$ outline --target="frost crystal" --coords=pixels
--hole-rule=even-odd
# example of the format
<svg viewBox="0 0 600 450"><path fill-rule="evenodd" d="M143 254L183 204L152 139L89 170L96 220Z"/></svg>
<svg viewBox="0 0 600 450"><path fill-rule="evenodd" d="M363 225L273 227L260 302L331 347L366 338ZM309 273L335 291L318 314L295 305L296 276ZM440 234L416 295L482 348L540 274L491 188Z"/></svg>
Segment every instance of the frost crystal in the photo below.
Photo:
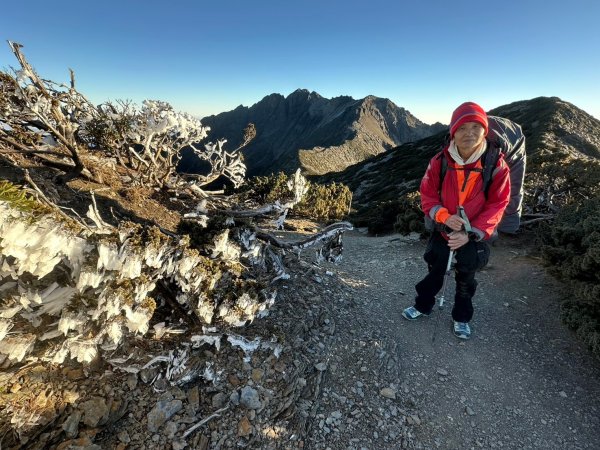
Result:
<svg viewBox="0 0 600 450"><path fill-rule="evenodd" d="M13 324L10 320L4 319L0 319L0 340L1 342L10 330L12 328Z"/></svg>
<svg viewBox="0 0 600 450"><path fill-rule="evenodd" d="M251 354L257 349L259 348L261 340L258 337L251 341L241 336L229 335L226 340L231 343L232 346L241 348L245 355L244 357L244 361L249 362L251 358Z"/></svg>
<svg viewBox="0 0 600 450"><path fill-rule="evenodd" d="M10 360L18 361L22 361L23 359L32 349L36 340L36 335L32 334L16 334L7 336L2 340L0 342L0 353L7 355Z"/></svg>

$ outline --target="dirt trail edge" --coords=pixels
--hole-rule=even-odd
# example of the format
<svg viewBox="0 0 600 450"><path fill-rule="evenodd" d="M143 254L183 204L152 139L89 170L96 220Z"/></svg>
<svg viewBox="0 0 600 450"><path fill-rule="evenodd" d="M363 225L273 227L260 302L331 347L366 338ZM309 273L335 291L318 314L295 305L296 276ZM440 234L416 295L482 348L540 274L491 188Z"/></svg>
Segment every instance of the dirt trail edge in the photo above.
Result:
<svg viewBox="0 0 600 450"><path fill-rule="evenodd" d="M398 448L449 449L505 448L514 449L600 449L600 363L559 321L559 285L545 272L527 244L527 238L503 238L493 247L489 266L479 273L471 340L464 342L452 336L450 312L454 295L440 315L436 341L431 343L438 312L425 319L409 323L401 317L401 310L414 302L414 283L423 276L426 269L422 258L425 242L401 236L369 237L357 231L345 235L344 261L330 270L347 289L344 299L335 299L331 314L336 332L327 349L326 364L319 397L308 426L305 449L394 449ZM452 282L448 292L455 292Z"/></svg>

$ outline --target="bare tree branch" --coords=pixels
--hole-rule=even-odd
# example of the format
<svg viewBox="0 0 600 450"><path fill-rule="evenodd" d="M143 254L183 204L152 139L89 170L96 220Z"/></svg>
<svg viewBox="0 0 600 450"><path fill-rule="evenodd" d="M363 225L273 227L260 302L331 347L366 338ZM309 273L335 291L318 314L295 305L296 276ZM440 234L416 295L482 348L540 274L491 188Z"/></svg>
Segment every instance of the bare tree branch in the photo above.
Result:
<svg viewBox="0 0 600 450"><path fill-rule="evenodd" d="M328 226L322 231L305 239L295 242L285 242L278 239L272 235L261 230L256 230L256 237L276 247L287 250L298 251L311 247L318 244L322 244L327 241L333 238L339 234L353 229L352 223L347 222L339 222Z"/></svg>
<svg viewBox="0 0 600 450"><path fill-rule="evenodd" d="M26 110L22 120L28 121L26 116L39 118L44 127L64 148L67 153L63 156L68 156L74 162L71 171L82 172L85 167L81 159L76 137L76 131L79 125L73 122L71 118L77 115L81 115L85 110L91 110L89 102L72 88L70 92L60 92L53 89L52 84L40 78L21 52L22 45L9 41L10 47L21 66L21 70L17 73L15 94L24 102ZM67 112L68 118L63 111L63 106ZM72 84L74 84L74 74L72 74ZM25 82L25 87L21 84Z"/></svg>
<svg viewBox="0 0 600 450"><path fill-rule="evenodd" d="M50 201L33 180L30 175L28 170L24 168L23 172L25 181L31 185L38 194L41 201L55 211L61 216L69 221L74 220L78 222L81 226L89 231L91 231L90 229L83 221L74 219L63 212L54 202Z"/></svg>

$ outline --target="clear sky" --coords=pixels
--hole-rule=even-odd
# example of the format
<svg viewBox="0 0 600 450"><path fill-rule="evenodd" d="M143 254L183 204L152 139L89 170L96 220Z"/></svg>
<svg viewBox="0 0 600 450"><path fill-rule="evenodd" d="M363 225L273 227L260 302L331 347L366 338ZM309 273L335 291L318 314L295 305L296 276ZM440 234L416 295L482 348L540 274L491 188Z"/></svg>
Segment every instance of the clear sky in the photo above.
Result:
<svg viewBox="0 0 600 450"><path fill-rule="evenodd" d="M156 1L152 0L52 1L5 1L0 8L0 38L21 43L27 58L42 77L67 83L69 67L75 70L78 89L95 103L117 99L130 99L138 103L147 98L169 101L175 108L201 117L233 109L239 105L250 106L272 92L288 95L298 88L308 89L329 98L341 95L387 97L426 123L447 122L453 109L463 101L473 100L488 110L511 102L543 96L558 96L600 119L600 0L531 0L512 1L414 0L408 1L356 0L267 0ZM0 43L0 68L5 70L18 64L5 41Z"/></svg>

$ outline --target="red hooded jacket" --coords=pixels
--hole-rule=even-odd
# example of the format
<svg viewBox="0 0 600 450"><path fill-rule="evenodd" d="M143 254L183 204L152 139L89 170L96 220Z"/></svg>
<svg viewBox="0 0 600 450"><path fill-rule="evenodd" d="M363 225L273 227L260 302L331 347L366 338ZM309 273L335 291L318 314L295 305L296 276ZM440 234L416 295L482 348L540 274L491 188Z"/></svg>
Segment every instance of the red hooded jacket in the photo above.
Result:
<svg viewBox="0 0 600 450"><path fill-rule="evenodd" d="M455 167L459 167L451 157L446 146L442 152L431 159L420 185L421 203L423 212L434 221L442 222L451 215L457 214L460 198L463 197L462 204L474 232L482 239L488 239L492 234L502 218L504 211L510 200L510 184L509 169L501 153L493 173L491 184L486 198L483 187L483 180L481 172L468 170L481 167L481 160L464 166L464 170L451 170ZM440 190L439 186L440 182L441 160L447 157L448 167Z"/></svg>

